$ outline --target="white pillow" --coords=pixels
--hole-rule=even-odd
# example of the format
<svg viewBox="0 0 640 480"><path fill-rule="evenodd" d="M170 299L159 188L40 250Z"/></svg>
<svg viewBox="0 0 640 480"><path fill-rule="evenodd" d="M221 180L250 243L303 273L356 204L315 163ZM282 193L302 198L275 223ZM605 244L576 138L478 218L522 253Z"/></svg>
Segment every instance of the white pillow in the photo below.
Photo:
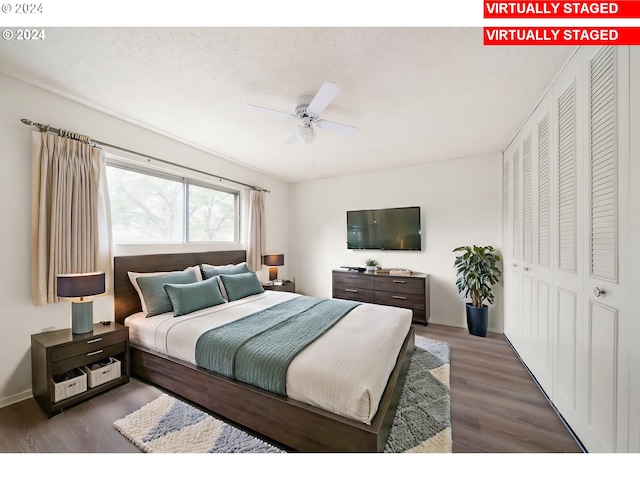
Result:
<svg viewBox="0 0 640 480"><path fill-rule="evenodd" d="M167 271L159 272L151 272L145 273L133 272L129 271L128 274L130 280L139 297L143 312L148 313L148 309L144 300L143 295L136 279L139 277L144 276L144 277L162 275L162 274L171 273ZM197 281L201 281L203 280L201 271L199 265L195 265L197 266L188 267L183 271L193 270L195 274Z"/></svg>
<svg viewBox="0 0 640 480"><path fill-rule="evenodd" d="M231 267L234 265L232 264L220 265L202 264L201 265L202 269L209 268L216 268L227 267Z"/></svg>

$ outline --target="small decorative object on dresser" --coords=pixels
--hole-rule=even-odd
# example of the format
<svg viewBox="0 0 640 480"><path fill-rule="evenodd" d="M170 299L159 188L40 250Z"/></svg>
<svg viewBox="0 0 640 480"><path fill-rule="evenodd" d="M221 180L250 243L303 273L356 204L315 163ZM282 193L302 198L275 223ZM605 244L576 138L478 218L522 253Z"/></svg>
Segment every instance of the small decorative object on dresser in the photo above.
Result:
<svg viewBox="0 0 640 480"><path fill-rule="evenodd" d="M46 415L50 417L68 407L113 387L129 382L129 348L128 327L114 323L107 325L99 323L93 325L93 333L81 334L74 334L71 329L51 331L31 335L32 388L34 397Z"/></svg>
<svg viewBox="0 0 640 480"><path fill-rule="evenodd" d="M430 314L430 275L413 272L409 275L396 275L392 273L384 274L338 270L333 270L332 278L333 284L333 298L338 298L357 301L408 308L413 311L413 321L427 325Z"/></svg>
<svg viewBox="0 0 640 480"><path fill-rule="evenodd" d="M375 259L367 259L367 260L365 263L366 267L366 271L371 272L375 272L379 264L378 263Z"/></svg>

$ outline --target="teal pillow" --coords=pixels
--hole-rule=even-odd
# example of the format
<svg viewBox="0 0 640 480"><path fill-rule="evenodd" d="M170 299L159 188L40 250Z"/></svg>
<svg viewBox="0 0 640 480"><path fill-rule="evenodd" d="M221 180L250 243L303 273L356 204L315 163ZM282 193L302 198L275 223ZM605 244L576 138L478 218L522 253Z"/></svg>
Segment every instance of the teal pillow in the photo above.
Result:
<svg viewBox="0 0 640 480"><path fill-rule="evenodd" d="M226 291L227 295L229 301L233 301L252 295L265 292L260 282L255 273L250 272L231 275L220 274L220 278Z"/></svg>
<svg viewBox="0 0 640 480"><path fill-rule="evenodd" d="M202 270L205 278L211 278L215 276L222 275L232 275L244 273L251 273L246 262L243 262L238 264L230 266L221 266L213 268L203 268Z"/></svg>
<svg viewBox="0 0 640 480"><path fill-rule="evenodd" d="M199 310L224 303L219 287L217 278L212 278L204 281L187 284L164 284L164 288L173 307L174 317L184 315Z"/></svg>
<svg viewBox="0 0 640 480"><path fill-rule="evenodd" d="M192 269L187 271L171 272L165 274L150 276L141 276L136 278L147 307L147 317L149 317L172 311L172 306L168 296L164 288L164 284L168 283L173 284L187 284L197 282L196 273Z"/></svg>

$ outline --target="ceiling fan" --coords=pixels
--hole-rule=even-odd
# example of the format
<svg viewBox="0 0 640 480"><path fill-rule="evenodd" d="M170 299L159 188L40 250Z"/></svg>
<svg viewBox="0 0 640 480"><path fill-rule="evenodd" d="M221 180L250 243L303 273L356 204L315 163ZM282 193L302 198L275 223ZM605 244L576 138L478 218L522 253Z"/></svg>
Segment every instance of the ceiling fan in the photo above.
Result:
<svg viewBox="0 0 640 480"><path fill-rule="evenodd" d="M288 113L250 104L246 108L257 112L289 119L299 120L301 123L296 128L293 133L286 142L288 144L294 144L298 142L308 143L312 143L315 137L315 133L314 126L337 133L348 135L355 134L359 128L322 119L318 117L336 97L340 93L340 88L335 84L331 82L324 82L318 91L315 96L305 95L297 97L294 101L293 113Z"/></svg>

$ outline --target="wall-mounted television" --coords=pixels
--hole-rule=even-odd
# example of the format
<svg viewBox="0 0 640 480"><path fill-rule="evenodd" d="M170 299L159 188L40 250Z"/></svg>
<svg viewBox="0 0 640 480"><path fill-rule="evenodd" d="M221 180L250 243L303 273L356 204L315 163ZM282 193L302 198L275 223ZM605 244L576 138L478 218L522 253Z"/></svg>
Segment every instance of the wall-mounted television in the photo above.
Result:
<svg viewBox="0 0 640 480"><path fill-rule="evenodd" d="M347 211L347 249L405 250L422 250L421 211L419 206L407 207L366 210Z"/></svg>

